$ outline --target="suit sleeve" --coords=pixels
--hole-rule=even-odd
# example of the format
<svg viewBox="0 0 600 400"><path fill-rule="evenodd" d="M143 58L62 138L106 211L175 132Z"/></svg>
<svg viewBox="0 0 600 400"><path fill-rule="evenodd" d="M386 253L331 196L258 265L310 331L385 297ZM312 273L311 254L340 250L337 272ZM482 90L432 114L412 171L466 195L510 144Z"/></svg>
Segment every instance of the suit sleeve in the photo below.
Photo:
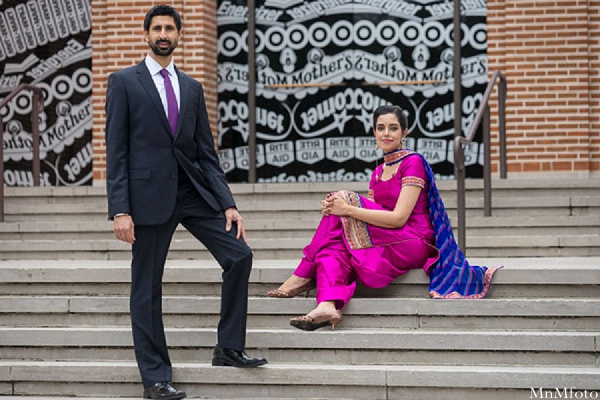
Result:
<svg viewBox="0 0 600 400"><path fill-rule="evenodd" d="M236 207L235 202L224 173L219 162L210 126L204 97L202 87L200 86L197 116L197 124L195 132L195 140L197 144L197 152L196 157L203 169L206 175L207 182L210 186L210 188L224 210L231 207Z"/></svg>
<svg viewBox="0 0 600 400"><path fill-rule="evenodd" d="M105 105L106 117L105 137L106 141L106 156L108 211L108 218L112 220L117 213L130 213L128 178L129 130L129 122L127 96L123 83L117 74L112 73L108 79L106 101Z"/></svg>

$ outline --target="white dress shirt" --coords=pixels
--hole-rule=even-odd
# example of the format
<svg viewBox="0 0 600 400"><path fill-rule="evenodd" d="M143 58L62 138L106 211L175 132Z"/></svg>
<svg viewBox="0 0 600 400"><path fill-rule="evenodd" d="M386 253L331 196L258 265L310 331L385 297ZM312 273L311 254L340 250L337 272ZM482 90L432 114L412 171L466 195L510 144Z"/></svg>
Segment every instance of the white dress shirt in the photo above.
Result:
<svg viewBox="0 0 600 400"><path fill-rule="evenodd" d="M168 118L168 109L167 100L163 76L159 73L163 68L158 62L148 55L145 57L145 63L153 79L155 85L159 93L165 112ZM176 74L173 62L171 62L166 68L168 72L175 94L177 100L178 110L180 110L180 88L177 74Z"/></svg>

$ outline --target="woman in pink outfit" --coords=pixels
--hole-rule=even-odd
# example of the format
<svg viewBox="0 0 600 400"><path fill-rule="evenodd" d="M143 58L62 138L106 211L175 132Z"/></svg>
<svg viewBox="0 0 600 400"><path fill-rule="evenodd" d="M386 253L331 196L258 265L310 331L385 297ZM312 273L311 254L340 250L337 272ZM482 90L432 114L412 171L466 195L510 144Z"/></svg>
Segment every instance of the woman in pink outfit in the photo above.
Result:
<svg viewBox="0 0 600 400"><path fill-rule="evenodd" d="M394 279L412 269L428 269L438 258L433 228L430 219L426 189L429 182L421 157L406 157L413 151L403 149L403 139L408 133L406 116L399 106L380 106L374 113L374 132L377 146L384 151L384 164L377 167L371 176L368 199L353 192L341 191L329 194L321 202L322 219L311 242L304 249L304 257L291 277L282 284L279 289L268 292L270 297L293 297L316 286L318 306L306 315L291 319L291 325L304 330L312 330L329 325L333 327L342 320L341 310L353 296L357 280L366 287L379 288L389 285Z"/></svg>
<svg viewBox="0 0 600 400"><path fill-rule="evenodd" d="M498 268L470 265L454 239L450 222L436 184L433 172L424 157L414 151L403 148L403 139L408 133L406 116L399 106L381 106L374 111L373 130L377 145L384 153L384 164L377 167L372 174L367 198L352 192L344 190L329 194L321 202L322 219L311 242L304 249L304 257L295 271L278 289L268 292L271 297L292 297L317 287L317 307L305 315L289 320L292 326L305 330L313 330L330 325L334 328L342 319L341 310L353 296L357 281L366 287L379 288L389 285L394 279L412 269L424 269L430 280L429 291L431 298L451 298L474 299L484 298L490 287L492 276Z"/></svg>

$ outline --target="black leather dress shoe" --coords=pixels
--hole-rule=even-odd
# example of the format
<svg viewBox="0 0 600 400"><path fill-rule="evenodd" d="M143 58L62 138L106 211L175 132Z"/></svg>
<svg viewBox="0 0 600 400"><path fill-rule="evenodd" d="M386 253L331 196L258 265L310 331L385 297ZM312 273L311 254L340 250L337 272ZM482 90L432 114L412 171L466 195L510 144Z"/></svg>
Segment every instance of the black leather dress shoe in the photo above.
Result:
<svg viewBox="0 0 600 400"><path fill-rule="evenodd" d="M242 351L230 349L222 348L216 345L213 353L212 366L231 366L241 368L254 368L268 363L265 358L250 358Z"/></svg>
<svg viewBox="0 0 600 400"><path fill-rule="evenodd" d="M183 391L180 391L175 389L170 382L158 382L153 385L149 387L144 389L143 398L146 399L176 400L185 398L187 394Z"/></svg>

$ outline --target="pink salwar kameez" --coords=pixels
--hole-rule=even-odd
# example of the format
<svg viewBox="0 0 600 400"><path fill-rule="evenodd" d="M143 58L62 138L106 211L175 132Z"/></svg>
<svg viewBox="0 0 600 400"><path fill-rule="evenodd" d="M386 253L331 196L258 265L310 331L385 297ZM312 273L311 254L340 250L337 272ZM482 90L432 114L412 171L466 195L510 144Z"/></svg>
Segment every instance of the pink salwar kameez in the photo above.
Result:
<svg viewBox="0 0 600 400"><path fill-rule="evenodd" d="M428 207L427 192L428 178L420 157L406 157L401 161L396 174L386 181L380 180L383 166L378 166L372 174L369 189L370 199L351 192L344 191L338 192L347 202L365 208L393 211L402 187L409 185L417 185L423 189L407 222L400 228L391 229L374 226L352 218L332 215L323 217L309 245L304 248L304 256L294 273L298 277L315 279L317 286L317 302L334 301L338 309L343 308L353 296L357 283L370 288L381 288L388 285L399 276L413 269L427 269L437 260L438 251L435 247L435 238Z"/></svg>

